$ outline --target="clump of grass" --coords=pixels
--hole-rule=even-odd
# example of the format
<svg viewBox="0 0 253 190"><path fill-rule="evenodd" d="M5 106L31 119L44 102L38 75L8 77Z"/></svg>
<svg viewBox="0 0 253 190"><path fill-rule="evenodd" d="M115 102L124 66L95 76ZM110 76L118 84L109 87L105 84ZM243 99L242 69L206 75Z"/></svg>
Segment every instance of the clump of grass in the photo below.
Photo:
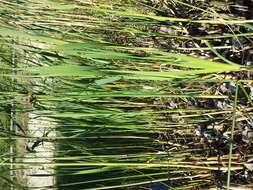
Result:
<svg viewBox="0 0 253 190"><path fill-rule="evenodd" d="M58 186L63 189L126 189L147 188L153 183L161 183L169 188L171 187L189 189L209 187L223 185L228 172L227 188L229 188L231 177L244 170L244 164L238 160L234 150L219 150L216 142L202 142L203 138L195 137L193 125L205 125L212 128L229 125L233 120L235 128L235 119L231 119L231 115L237 112L231 109L228 102L233 98L230 92L222 93L220 87L238 80L233 78L220 79L222 73L238 73L245 68L222 55L219 49L224 49L222 45L215 46L215 42L224 38L234 39L251 35L250 31L240 34L235 34L231 31L223 35L212 31L219 26L227 28L241 26L246 27L251 21L222 16L214 11L201 8L178 1L166 5L172 8L184 7L187 13L183 18L173 14L159 15L163 10L151 8L146 1L128 2L127 6L120 1L98 1L91 3L43 0L39 2L32 0L18 4L14 1L0 1L2 15L0 34L4 43L16 49L19 55L16 69L11 69L9 61L11 52L3 47L3 60L7 69L2 75L6 79L1 96L3 103L14 102L13 111L20 114L32 112L38 116L52 118L57 121L57 137L42 136L39 140L43 142L52 141L58 146L52 163L36 163L2 162L1 166L32 167L37 165L56 168L59 182ZM34 139L34 137L24 134L20 130L11 136L15 139ZM185 17L190 13L195 16L196 10L201 11L201 18ZM200 47L200 55L185 55ZM198 34L201 26L210 32L204 35ZM8 89L11 79L16 79L13 89ZM201 58L207 51L213 60ZM219 107L217 102L227 104L226 108ZM194 47L184 47L190 40ZM13 7L18 9L18 13L13 15ZM196 26L197 33L191 33ZM111 39L107 34L114 34ZM215 106L208 106L211 101ZM32 89L32 94L26 93ZM222 148L227 148L226 142ZM3 133L2 138L8 137ZM247 91L246 96L250 99ZM17 118L12 118L17 122Z"/></svg>

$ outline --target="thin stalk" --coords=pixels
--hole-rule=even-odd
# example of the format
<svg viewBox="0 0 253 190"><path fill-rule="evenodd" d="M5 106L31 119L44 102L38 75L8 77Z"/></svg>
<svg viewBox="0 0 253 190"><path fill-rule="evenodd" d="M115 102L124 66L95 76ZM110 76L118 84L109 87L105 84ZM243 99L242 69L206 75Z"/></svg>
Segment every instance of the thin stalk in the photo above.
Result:
<svg viewBox="0 0 253 190"><path fill-rule="evenodd" d="M14 179L14 166L13 164L15 160L14 159L14 147L13 143L10 143L10 164L11 162L10 169L10 178L12 182ZM16 130L13 118L14 118L14 112L13 110L14 104L13 100L11 104L10 119L10 130L12 133L16 133ZM15 57L16 53L14 46L13 45L11 61L12 65L12 72L15 72L16 62L15 63L16 59ZM12 79L12 84L11 82L12 87L14 87L15 81L15 79ZM11 184L11 190L14 190L14 186L15 185ZM10 139L12 139L12 136L10 132Z"/></svg>
<svg viewBox="0 0 253 190"><path fill-rule="evenodd" d="M123 162L125 163L112 162L108 163L104 162L82 162L62 163L43 163L31 162L27 162L19 163L17 162L12 164L15 166L28 166L35 167L33 166L53 167L58 167L63 166L61 167L72 166L72 167L79 166L97 166L102 167L100 166L115 167L120 167L124 168L128 167L128 168L132 167L137 168L149 168L162 167L181 168L186 168L195 170L198 169L202 170L227 171L228 167L208 166L204 166L189 164L172 162L168 163L135 163ZM239 165L239 166L230 167L230 170L239 170L243 169L243 166ZM3 162L1 163L0 164L2 166L8 166L12 163Z"/></svg>
<svg viewBox="0 0 253 190"><path fill-rule="evenodd" d="M230 139L229 156L228 166L227 183L227 190L231 189L230 188L231 178L231 169L232 159L233 143L234 137L234 133L236 122L236 111L238 95L239 83L241 82L237 81L236 85L236 89L235 96L233 104L233 115L232 122L231 135Z"/></svg>
<svg viewBox="0 0 253 190"><path fill-rule="evenodd" d="M253 101L252 101L250 96L249 95L246 91L244 87L240 82L239 85L243 92L246 97L250 103L253 108Z"/></svg>

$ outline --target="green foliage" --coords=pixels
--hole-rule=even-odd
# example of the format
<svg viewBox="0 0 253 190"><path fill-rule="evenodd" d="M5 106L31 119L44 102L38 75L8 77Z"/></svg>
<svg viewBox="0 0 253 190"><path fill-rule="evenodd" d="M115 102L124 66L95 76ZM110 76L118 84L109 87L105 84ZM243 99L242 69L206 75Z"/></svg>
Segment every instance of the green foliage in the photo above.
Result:
<svg viewBox="0 0 253 190"><path fill-rule="evenodd" d="M183 5L202 12L204 18L180 18L169 16L161 16L144 1L97 1L93 4L74 1L31 0L19 2L12 0L0 2L0 30L1 42L17 50L18 57L16 67L11 67L13 52L1 48L1 64L6 68L2 74L3 84L0 99L3 108L11 104L13 113L20 114L33 113L39 118L47 119L56 123L57 136L36 138L38 142L54 142L56 149L51 163L2 162L0 166L9 166L33 168L37 166L52 167L56 169L55 175L58 180L57 187L61 189L129 189L148 188L153 182L167 185L168 177L176 189L202 188L213 184L215 180L212 173L221 171L230 173L240 171L244 166L233 159L233 154L223 156L221 163L215 157L203 155L203 150L193 135L193 125L205 123L220 123L224 121L231 121L231 114L235 115L237 111L229 109L223 110L193 106L188 102L197 102L231 100L231 95L217 93L216 89L218 84L235 81L231 79L220 79L219 74L242 71L242 66L227 60L211 45L211 41L226 38L236 38L242 36L252 36L252 31L241 34L208 35L202 36L191 36L186 33L188 25L197 25L214 27L218 25L229 26L242 26L253 21L223 17L189 4ZM216 61L194 55L187 55L172 47L168 49L149 41L152 37L157 37L161 41L171 39L183 44L188 40L205 40L206 50L217 56ZM35 140L31 135L20 129L14 134L7 130L11 119L17 122L17 118L10 118L5 113L1 113L1 123L6 126L0 138L7 139L11 136L14 140ZM166 33L152 29L168 25L174 32ZM1 143L0 146L5 152L7 144ZM182 6L181 0L176 3ZM173 107L172 102L179 104ZM195 142L198 147L194 147Z"/></svg>

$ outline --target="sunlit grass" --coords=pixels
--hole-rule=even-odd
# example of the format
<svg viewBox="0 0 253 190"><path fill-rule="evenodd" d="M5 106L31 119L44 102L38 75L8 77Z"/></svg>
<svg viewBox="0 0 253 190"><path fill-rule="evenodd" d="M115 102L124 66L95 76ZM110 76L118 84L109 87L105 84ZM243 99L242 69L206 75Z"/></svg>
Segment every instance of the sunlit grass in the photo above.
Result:
<svg viewBox="0 0 253 190"><path fill-rule="evenodd" d="M10 135L12 140L35 140L43 142L54 142L56 147L53 163L11 162L7 154L0 165L5 167L14 166L18 170L23 167L51 167L56 168L55 176L59 178L59 188L68 189L124 189L149 188L149 184L161 182L168 186L168 179L176 189L189 189L212 186L214 179L212 172L228 172L227 185L229 188L231 171L241 171L245 165L238 161L234 152L221 156L221 161L216 157L205 155L209 148L201 145L194 135L193 125L211 122L233 122L232 135L236 120L230 116L237 114L235 109L224 109L203 108L190 105L189 101L217 101L230 100L234 98L227 94L217 94L215 90L217 84L228 83L237 79L217 79L220 73L240 72L247 68L226 59L212 46L212 40L227 38L252 37L252 30L241 33L210 34L199 36L191 36L186 32L189 25L215 26L220 25L227 27L243 26L253 21L220 16L214 20L216 13L209 10L198 9L203 14L203 18L182 18L158 15L154 9L140 1L97 1L93 3L83 3L45 0L37 1L30 0L17 3L13 1L0 1L1 9L0 29L1 41L5 46L1 48L1 60L5 69L1 76L4 82L0 98L1 108L8 114L0 119L7 127L10 119L20 124L19 117L10 118L8 107L14 103L12 110L17 114L34 113L38 118L45 117L56 122L57 137L44 136L40 138L24 133L19 129L15 134L7 129L2 131L0 139L7 141ZM212 60L194 55L187 55L179 52L188 48L178 47L164 48L151 41L143 42L154 37L176 40L182 45L189 40L205 40L206 47L198 50L212 52L216 58ZM17 67L13 68L10 61L12 48L17 50ZM173 29L166 33L158 29L162 26ZM186 3L184 6L197 10L197 7ZM177 100L178 107L169 104ZM15 155L16 159L24 158L19 155ZM73 177L68 181L69 176ZM244 91L249 99L249 95Z"/></svg>

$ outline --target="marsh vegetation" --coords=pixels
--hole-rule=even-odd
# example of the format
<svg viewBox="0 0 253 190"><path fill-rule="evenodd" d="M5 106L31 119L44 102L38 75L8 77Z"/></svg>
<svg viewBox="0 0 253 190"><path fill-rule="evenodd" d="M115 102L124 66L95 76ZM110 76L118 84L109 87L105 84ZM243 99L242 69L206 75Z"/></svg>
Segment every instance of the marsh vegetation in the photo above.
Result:
<svg viewBox="0 0 253 190"><path fill-rule="evenodd" d="M35 189L39 190L59 189L63 190L148 189L152 190L179 189L253 189L253 151L252 147L253 131L253 122L252 118L253 102L252 69L253 59L252 40L253 30L252 1L136 0L74 0L70 1L64 0L0 0L0 64L1 68L0 99L0 150L1 154L0 177L0 189L12 190Z"/></svg>

